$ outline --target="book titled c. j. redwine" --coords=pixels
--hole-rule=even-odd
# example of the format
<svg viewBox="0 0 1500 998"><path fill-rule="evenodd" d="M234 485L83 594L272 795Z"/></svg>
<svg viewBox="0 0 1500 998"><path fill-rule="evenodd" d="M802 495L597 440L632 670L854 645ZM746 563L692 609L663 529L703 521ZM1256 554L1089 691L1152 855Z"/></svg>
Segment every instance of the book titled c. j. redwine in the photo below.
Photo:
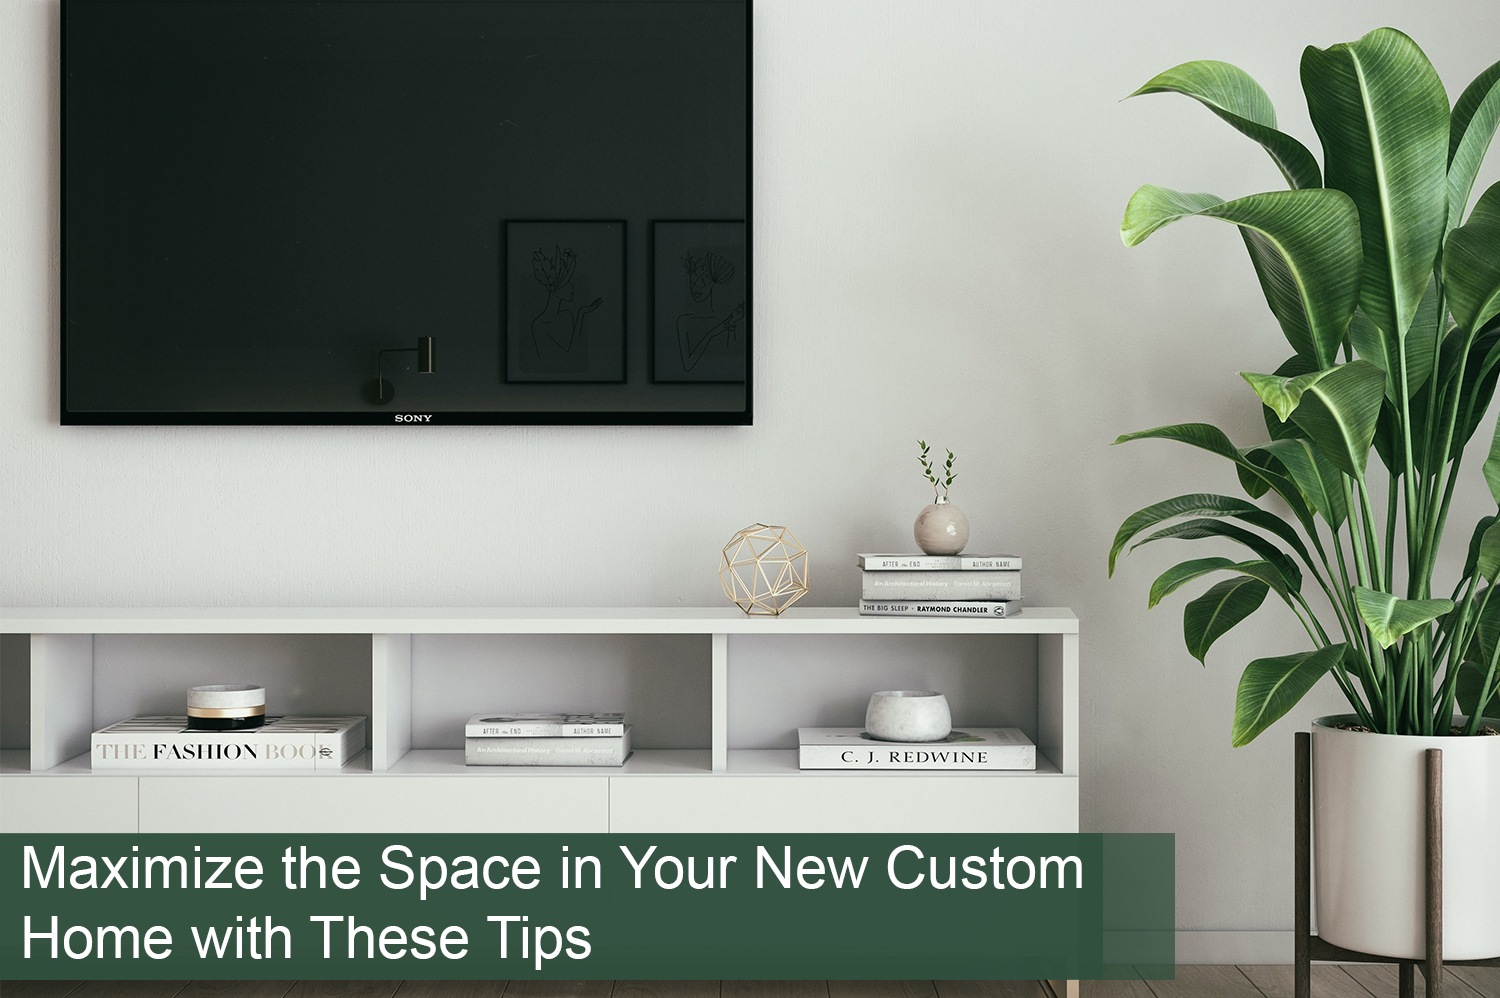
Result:
<svg viewBox="0 0 1500 998"><path fill-rule="evenodd" d="M966 728L952 731L946 740L935 742L894 742L874 739L861 728L799 728L799 769L880 770L1036 770L1036 752L1034 744L1017 728Z"/></svg>

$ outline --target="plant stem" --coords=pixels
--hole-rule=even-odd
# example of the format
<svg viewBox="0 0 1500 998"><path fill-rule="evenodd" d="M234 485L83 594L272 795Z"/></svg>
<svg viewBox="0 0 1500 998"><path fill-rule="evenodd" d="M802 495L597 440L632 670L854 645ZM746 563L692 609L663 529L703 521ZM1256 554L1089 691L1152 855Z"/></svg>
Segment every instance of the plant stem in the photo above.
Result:
<svg viewBox="0 0 1500 998"><path fill-rule="evenodd" d="M1492 594L1493 587L1487 587L1477 610L1471 613L1477 587L1477 577L1471 580L1463 602L1457 609L1446 648L1447 658L1447 670L1435 722L1441 724L1444 717L1451 718L1456 697L1459 674L1465 661L1469 645L1478 631L1479 622L1482 618ZM1481 711L1485 702L1482 697L1478 704ZM1472 619L1472 631L1469 625Z"/></svg>
<svg viewBox="0 0 1500 998"><path fill-rule="evenodd" d="M1371 696L1372 706L1377 706L1384 719L1384 724L1372 724L1376 729L1388 732L1393 730L1395 722L1395 692L1393 684L1393 671L1382 652L1378 651L1369 632L1352 601L1352 591L1346 586L1346 592L1350 593L1349 614L1353 640L1363 649L1374 691ZM1354 486L1349 476L1341 476L1349 512L1347 523L1357 579L1361 585L1370 586L1370 577L1365 548L1356 520Z"/></svg>
<svg viewBox="0 0 1500 998"><path fill-rule="evenodd" d="M1416 693L1413 674L1416 670L1412 666L1414 643L1409 641L1403 641L1395 656L1395 670L1397 674L1398 699L1395 712L1397 724L1389 733L1420 734L1420 724L1414 722Z"/></svg>
<svg viewBox="0 0 1500 998"><path fill-rule="evenodd" d="M1420 506L1412 445L1409 376L1405 353L1405 336L1397 335L1397 364L1399 371L1399 399L1403 444L1404 474L1400 479L1405 488L1406 504L1407 561L1409 569L1418 563L1418 541L1421 535L1420 526ZM1421 598L1412 595L1413 587L1419 584L1414 572L1408 579L1408 594L1410 598ZM1396 483L1392 482L1391 489L1395 489Z"/></svg>
<svg viewBox="0 0 1500 998"><path fill-rule="evenodd" d="M1374 711L1380 701L1380 687L1373 668L1361 643L1358 617L1352 603L1346 603L1352 590L1341 537L1337 528L1330 524L1331 540L1338 566L1341 588L1336 596L1325 584L1324 590L1334 609L1341 628L1361 668L1360 681ZM1372 728L1377 727L1372 720L1366 723ZM1322 579L1314 572L1320 583ZM1328 558L1324 555L1325 567ZM1332 578L1331 566L1328 574Z"/></svg>
<svg viewBox="0 0 1500 998"><path fill-rule="evenodd" d="M1450 597L1450 601L1455 603L1456 610L1449 617L1451 626L1447 627L1434 650L1434 660L1441 660L1449 649L1457 648L1457 654L1462 656L1469 640L1468 636L1458 637L1464 634L1468 619L1468 609L1471 604L1476 587L1475 580L1469 576L1459 581Z"/></svg>
<svg viewBox="0 0 1500 998"><path fill-rule="evenodd" d="M1434 354L1432 358L1432 369L1429 375L1426 420L1426 435L1424 457L1424 503L1419 517L1425 524L1427 512L1430 508L1436 491L1436 476L1427 473L1432 469L1436 449L1439 420L1438 415L1440 402L1444 389L1439 383L1437 367L1437 356L1441 346L1440 334L1444 323L1444 308L1443 297L1440 289L1437 328L1434 337Z"/></svg>
<svg viewBox="0 0 1500 998"><path fill-rule="evenodd" d="M1364 478L1356 478L1361 503L1362 519L1366 542L1375 561L1370 574L1376 583L1371 587L1389 592L1390 588L1384 565L1380 562L1380 549L1377 542L1375 528L1375 520L1368 490Z"/></svg>
<svg viewBox="0 0 1500 998"><path fill-rule="evenodd" d="M1468 353L1473 341L1473 335L1468 335L1461 349L1452 387L1454 393L1451 411L1447 403L1448 392L1444 390L1444 430L1441 449L1429 456L1429 463L1437 462L1434 467L1434 487L1440 478L1445 479L1443 499L1432 512L1423 535L1421 558L1412 560L1413 575L1430 580L1435 558L1435 547L1440 540L1453 490L1461 464L1461 452L1449 461L1460 405ZM1472 403L1465 413L1466 422L1472 410Z"/></svg>
<svg viewBox="0 0 1500 998"><path fill-rule="evenodd" d="M1357 522L1353 483L1349 476L1344 476L1343 481L1346 497L1346 505L1349 511L1347 522L1358 584L1366 587L1373 588L1370 570L1363 541L1360 536Z"/></svg>
<svg viewBox="0 0 1500 998"><path fill-rule="evenodd" d="M1458 453L1454 455L1441 502L1438 507L1434 530L1430 533L1426 542L1428 552L1427 565L1429 574L1437 551L1443 536L1454 490L1462 464L1463 453L1461 448ZM1472 417L1475 399L1471 398L1464 413L1464 426Z"/></svg>
<svg viewBox="0 0 1500 998"><path fill-rule="evenodd" d="M1405 642L1402 652L1391 657L1387 650L1383 651L1387 673L1386 685L1388 733L1396 733L1401 702L1405 699L1411 679L1410 672L1410 642ZM1355 478L1360 497L1362 522L1365 543L1377 559L1379 555L1374 529L1374 519L1368 489L1363 477ZM1377 561L1370 573L1377 583L1373 588L1386 592L1390 590L1384 567Z"/></svg>
<svg viewBox="0 0 1500 998"><path fill-rule="evenodd" d="M1395 566L1395 529L1398 516L1398 504L1400 492L1400 475L1392 474L1388 482L1388 510L1385 533L1386 537L1385 545L1386 565Z"/></svg>

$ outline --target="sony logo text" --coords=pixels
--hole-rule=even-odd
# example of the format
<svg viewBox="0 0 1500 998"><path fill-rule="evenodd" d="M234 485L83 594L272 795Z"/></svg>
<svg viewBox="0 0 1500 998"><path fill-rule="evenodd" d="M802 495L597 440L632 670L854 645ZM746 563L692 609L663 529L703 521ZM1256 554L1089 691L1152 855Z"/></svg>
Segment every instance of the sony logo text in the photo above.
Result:
<svg viewBox="0 0 1500 998"><path fill-rule="evenodd" d="M432 415L428 414L423 415L407 414L396 414L393 420L398 423L430 423L432 419Z"/></svg>

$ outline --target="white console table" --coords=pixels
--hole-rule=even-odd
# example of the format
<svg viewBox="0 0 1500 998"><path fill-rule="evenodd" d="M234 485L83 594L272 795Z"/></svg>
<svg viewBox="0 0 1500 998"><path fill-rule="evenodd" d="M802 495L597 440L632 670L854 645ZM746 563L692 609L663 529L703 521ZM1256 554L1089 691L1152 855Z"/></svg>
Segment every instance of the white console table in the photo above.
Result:
<svg viewBox="0 0 1500 998"><path fill-rule="evenodd" d="M1073 832L1078 830L1079 620L1066 608L1028 608L1018 617L992 620L863 617L848 608L792 608L777 618L749 617L732 608L520 609L14 609L0 610L0 633L29 635L30 748L0 752L0 831L11 832L722 832ZM88 751L95 725L118 716L118 686L111 662L96 659L96 643L124 635L195 635L210 642L238 635L340 635L369 645L368 660L345 665L367 693L371 729L370 749L340 771L257 775L91 772ZM774 650L795 650L801 642L858 656L870 643L909 640L981 642L1011 665L1022 661L1027 681L1018 685L1038 748L1036 772L800 772L795 749L732 747L735 675L751 680L771 636ZM465 767L461 749L423 747L422 656L441 656L445 641L508 640L481 636L528 636L523 640L551 642L581 635L620 637L621 642L663 635L692 635L711 689L707 744L698 748L638 749L623 768ZM474 702L470 710L505 709L507 704Z"/></svg>

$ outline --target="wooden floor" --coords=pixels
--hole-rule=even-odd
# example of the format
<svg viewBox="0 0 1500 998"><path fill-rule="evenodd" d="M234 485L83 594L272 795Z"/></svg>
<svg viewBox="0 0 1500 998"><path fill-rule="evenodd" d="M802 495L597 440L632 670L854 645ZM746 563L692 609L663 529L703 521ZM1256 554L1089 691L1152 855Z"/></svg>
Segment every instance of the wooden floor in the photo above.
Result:
<svg viewBox="0 0 1500 998"><path fill-rule="evenodd" d="M1081 982L1082 998L1294 998L1292 966L1179 966L1173 981ZM1314 965L1312 975L1312 998L1398 998L1398 977L1395 965L1356 964L1352 965ZM1443 998L1500 998L1500 968L1445 968ZM1416 976L1416 995L1426 994L1420 970Z"/></svg>
<svg viewBox="0 0 1500 998"><path fill-rule="evenodd" d="M142 981L44 982L0 981L0 998L1046 998L1046 991L1036 982L976 981L502 981L468 982L374 981ZM1172 981L1082 981L1082 998L1293 998L1291 966L1180 966ZM1396 968L1390 965L1319 965L1313 971L1313 998L1398 998ZM1500 998L1500 968L1457 968L1445 970L1444 998ZM1422 979L1418 972L1417 995L1425 994Z"/></svg>

